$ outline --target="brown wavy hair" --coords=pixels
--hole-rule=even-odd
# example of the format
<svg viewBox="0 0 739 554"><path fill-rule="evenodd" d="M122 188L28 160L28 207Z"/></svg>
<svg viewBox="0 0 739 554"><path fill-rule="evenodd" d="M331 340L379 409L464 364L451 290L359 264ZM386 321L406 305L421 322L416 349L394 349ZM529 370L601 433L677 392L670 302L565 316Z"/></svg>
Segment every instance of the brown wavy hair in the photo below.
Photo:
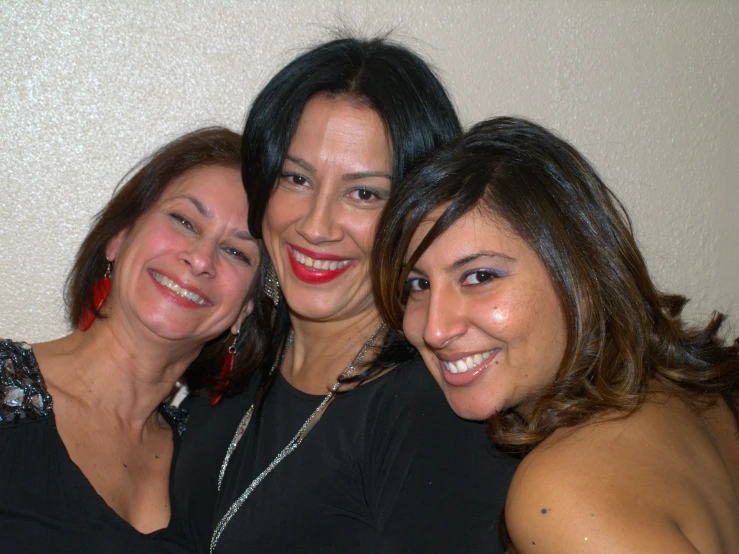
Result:
<svg viewBox="0 0 739 554"><path fill-rule="evenodd" d="M531 419L525 420L512 410L494 414L489 421L493 440L499 445L517 452L526 453L560 427L575 426L602 414L629 415L642 405L656 386L697 406L708 406L723 398L739 424L739 338L727 346L718 334L726 316L715 312L705 327L692 329L680 318L686 297L659 292L651 278L633 235L631 222L624 208L589 163L572 145L539 125L521 118L501 117L478 123L456 141L441 149L409 176L407 184L391 196L379 224L373 256L373 286L383 318L400 332L406 296L404 284L411 267L430 244L463 215L478 207L503 220L535 250L547 269L563 309L567 325L567 349L553 383L540 392ZM420 222L438 206L447 206L417 249L408 256L409 243Z"/></svg>
<svg viewBox="0 0 739 554"><path fill-rule="evenodd" d="M110 201L94 218L92 228L78 250L74 264L67 278L65 289L65 298L68 320L72 327L77 328L84 309L90 309L96 317L104 317L95 309L93 301L93 289L96 282L104 275L108 263L105 256L105 249L109 241L120 232L131 227L159 198L170 183L187 172L196 168L211 166L231 167L240 169L242 159L241 152L241 135L225 128L216 126L199 129L182 136L165 145L143 160L126 175ZM209 342L187 371L186 378L191 388L198 389L213 383L226 355L230 339L230 334L227 330L223 335ZM238 356L249 356L247 337L239 335L239 342L245 348L237 348ZM254 283L248 297L254 296Z"/></svg>

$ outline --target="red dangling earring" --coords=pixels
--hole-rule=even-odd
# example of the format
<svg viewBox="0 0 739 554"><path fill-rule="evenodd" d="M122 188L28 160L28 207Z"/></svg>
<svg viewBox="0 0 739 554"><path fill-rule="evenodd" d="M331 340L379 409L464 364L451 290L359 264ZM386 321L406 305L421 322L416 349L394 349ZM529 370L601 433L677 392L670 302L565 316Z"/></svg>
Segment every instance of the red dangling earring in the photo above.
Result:
<svg viewBox="0 0 739 554"><path fill-rule="evenodd" d="M236 350L236 341L238 337L238 332L237 337L229 347L228 352L225 358L219 378L214 391L211 396L210 402L213 407L218 404L222 398L224 389L224 384L227 377L232 372Z"/></svg>
<svg viewBox="0 0 739 554"><path fill-rule="evenodd" d="M95 313L99 311L109 292L110 288L110 280L112 269L112 265L109 260L104 276L95 283L93 290L93 304L95 308L95 312L92 311L89 306L85 306L80 317L79 325L79 329L84 332L90 327L95 319Z"/></svg>

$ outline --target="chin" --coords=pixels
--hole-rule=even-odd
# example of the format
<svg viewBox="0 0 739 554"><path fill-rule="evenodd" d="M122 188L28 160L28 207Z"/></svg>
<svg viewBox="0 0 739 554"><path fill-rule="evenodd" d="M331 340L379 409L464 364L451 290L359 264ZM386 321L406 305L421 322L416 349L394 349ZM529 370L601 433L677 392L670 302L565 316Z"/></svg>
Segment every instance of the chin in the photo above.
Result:
<svg viewBox="0 0 739 554"><path fill-rule="evenodd" d="M194 337L196 331L190 322L186 322L172 321L165 318L151 318L148 322L144 320L145 325L155 336L168 340L180 340Z"/></svg>
<svg viewBox="0 0 739 554"><path fill-rule="evenodd" d="M311 294L307 292L301 297L298 295L293 295L294 303L286 293L285 297L292 313L303 319L315 321L326 321L331 320L338 315L344 313L353 313L355 310L353 305L347 304L346 299L349 294L336 294L332 292L331 294Z"/></svg>
<svg viewBox="0 0 739 554"><path fill-rule="evenodd" d="M490 399L484 399L484 400L472 398L468 395L460 394L456 394L452 391L445 390L445 396L455 414L464 419L475 421L485 421L501 409L495 405L491 405Z"/></svg>
<svg viewBox="0 0 739 554"><path fill-rule="evenodd" d="M288 305L292 313L301 319L313 321L325 321L329 320L338 313L339 310L335 309L331 306L322 305L316 306L294 306L288 302Z"/></svg>

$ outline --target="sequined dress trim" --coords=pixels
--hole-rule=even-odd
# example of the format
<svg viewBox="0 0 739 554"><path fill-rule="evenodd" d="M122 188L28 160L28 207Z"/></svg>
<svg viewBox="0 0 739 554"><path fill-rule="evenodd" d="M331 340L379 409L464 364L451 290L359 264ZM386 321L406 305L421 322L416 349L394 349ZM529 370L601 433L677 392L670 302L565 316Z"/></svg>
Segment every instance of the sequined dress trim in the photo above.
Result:
<svg viewBox="0 0 739 554"><path fill-rule="evenodd" d="M0 427L23 421L34 421L52 414L53 400L47 390L37 362L30 345L24 342L15 342L0 338ZM185 432L188 416L187 411L172 407L163 403L158 410L179 437Z"/></svg>
<svg viewBox="0 0 739 554"><path fill-rule="evenodd" d="M48 392L30 345L24 342L14 342L0 338L0 426L24 420L35 420L51 415L53 404L52 399Z"/></svg>

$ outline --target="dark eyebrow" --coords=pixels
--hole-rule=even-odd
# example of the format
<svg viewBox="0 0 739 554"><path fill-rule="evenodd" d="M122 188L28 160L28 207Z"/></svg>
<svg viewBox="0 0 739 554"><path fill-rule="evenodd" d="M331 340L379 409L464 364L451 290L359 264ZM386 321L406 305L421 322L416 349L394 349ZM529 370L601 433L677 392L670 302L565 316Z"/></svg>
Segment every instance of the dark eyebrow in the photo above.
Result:
<svg viewBox="0 0 739 554"><path fill-rule="evenodd" d="M492 251L482 251L466 256L455 261L443 270L448 273L459 269L467 264L480 258L500 258L509 261L515 261L515 259L509 256ZM416 267L412 267L411 271L422 275L426 275Z"/></svg>
<svg viewBox="0 0 739 554"><path fill-rule="evenodd" d="M200 214L205 217L210 218L212 217L212 211L195 197L191 195L187 194L183 194L171 198L170 201L179 199L183 199L187 200L193 204L193 205Z"/></svg>
<svg viewBox="0 0 739 554"><path fill-rule="evenodd" d="M241 240L257 243L257 239L256 239L247 231L243 231L237 230L233 232L234 237Z"/></svg>
<svg viewBox="0 0 739 554"><path fill-rule="evenodd" d="M294 157L286 154L286 159L292 162L306 170L312 173L315 173L316 169L309 163L303 159Z"/></svg>
<svg viewBox="0 0 739 554"><path fill-rule="evenodd" d="M207 218L211 218L213 214L211 209L209 208L192 195L184 194L178 197L173 197L172 200L179 198L185 199L191 202L198 212L203 216ZM236 230L232 233L235 238L246 241L257 242L257 241L247 230Z"/></svg>
<svg viewBox="0 0 739 554"><path fill-rule="evenodd" d="M359 172L347 174L342 177L342 181L352 181L367 178L378 177L385 178L392 181L392 176L380 171L368 171L364 172ZM316 172L315 167L305 160L290 155L286 155L286 159L306 170L312 173Z"/></svg>
<svg viewBox="0 0 739 554"><path fill-rule="evenodd" d="M347 174L342 177L342 181L351 181L375 177L385 178L392 181L392 176L382 172L368 171L366 172L360 172Z"/></svg>
<svg viewBox="0 0 739 554"><path fill-rule="evenodd" d="M512 257L492 251L482 251L466 256L457 260L448 266L444 271L451 272L457 270L469 263L480 258L500 258L509 261L516 261Z"/></svg>

